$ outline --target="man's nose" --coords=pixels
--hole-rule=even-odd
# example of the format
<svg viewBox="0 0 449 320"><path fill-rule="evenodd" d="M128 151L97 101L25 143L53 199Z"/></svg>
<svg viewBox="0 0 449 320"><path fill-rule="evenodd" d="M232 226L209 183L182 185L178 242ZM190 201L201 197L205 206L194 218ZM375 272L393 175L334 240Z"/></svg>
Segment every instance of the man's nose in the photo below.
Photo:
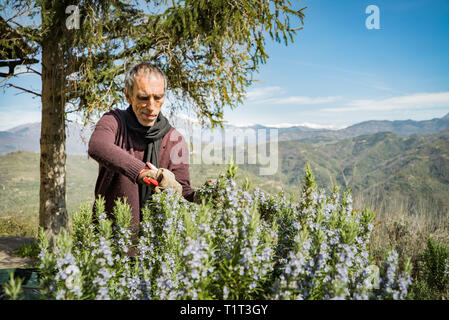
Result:
<svg viewBox="0 0 449 320"><path fill-rule="evenodd" d="M151 97L146 101L146 103L145 104L147 108L153 109L155 106L155 99Z"/></svg>

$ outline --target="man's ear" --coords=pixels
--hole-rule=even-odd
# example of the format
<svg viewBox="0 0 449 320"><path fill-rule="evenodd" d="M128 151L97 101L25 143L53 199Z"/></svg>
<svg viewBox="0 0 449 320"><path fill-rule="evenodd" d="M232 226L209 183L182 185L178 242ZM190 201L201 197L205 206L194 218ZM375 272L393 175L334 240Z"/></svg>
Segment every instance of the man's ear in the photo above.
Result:
<svg viewBox="0 0 449 320"><path fill-rule="evenodd" d="M130 95L129 94L126 88L125 87L124 91L126 99L129 104L132 104Z"/></svg>

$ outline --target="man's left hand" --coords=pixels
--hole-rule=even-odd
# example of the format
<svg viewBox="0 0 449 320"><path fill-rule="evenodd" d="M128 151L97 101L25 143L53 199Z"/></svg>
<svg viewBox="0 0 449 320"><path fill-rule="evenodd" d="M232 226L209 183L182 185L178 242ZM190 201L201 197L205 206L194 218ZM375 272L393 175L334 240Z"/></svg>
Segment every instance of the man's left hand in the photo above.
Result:
<svg viewBox="0 0 449 320"><path fill-rule="evenodd" d="M163 168L159 168L156 175L156 180L158 181L159 185L153 189L157 193L158 193L162 192L168 188L171 188L175 190L179 195L182 195L182 187L180 183L176 181L175 176L170 170Z"/></svg>

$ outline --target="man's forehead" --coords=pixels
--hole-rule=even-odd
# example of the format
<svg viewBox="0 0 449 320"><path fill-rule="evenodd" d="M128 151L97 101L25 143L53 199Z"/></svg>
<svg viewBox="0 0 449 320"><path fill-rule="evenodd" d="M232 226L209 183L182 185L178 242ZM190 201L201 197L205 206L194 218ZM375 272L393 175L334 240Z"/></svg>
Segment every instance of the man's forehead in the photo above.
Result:
<svg viewBox="0 0 449 320"><path fill-rule="evenodd" d="M164 82L164 80L162 76L157 73L153 72L152 73L148 72L140 72L136 75L136 79L145 80L149 79L148 80L160 82Z"/></svg>
<svg viewBox="0 0 449 320"><path fill-rule="evenodd" d="M138 90L139 91L144 90L142 91L146 91L146 89L150 87L156 89L156 88L164 90L164 78L159 75L155 73L150 74L148 73L139 74L136 75L136 82L135 80L134 88Z"/></svg>
<svg viewBox="0 0 449 320"><path fill-rule="evenodd" d="M156 80L160 80L164 81L163 76L159 73L154 71L147 68L142 68L137 72L136 77L146 77L153 78Z"/></svg>

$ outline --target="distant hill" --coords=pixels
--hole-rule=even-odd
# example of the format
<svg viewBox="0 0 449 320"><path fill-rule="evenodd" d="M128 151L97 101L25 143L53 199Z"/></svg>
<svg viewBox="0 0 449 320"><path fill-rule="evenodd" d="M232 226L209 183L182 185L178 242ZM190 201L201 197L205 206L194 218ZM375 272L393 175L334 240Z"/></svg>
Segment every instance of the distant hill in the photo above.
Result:
<svg viewBox="0 0 449 320"><path fill-rule="evenodd" d="M40 154L26 151L15 151L4 155L0 155L0 217L9 216L17 216L36 219L39 208L39 181L40 177L39 168ZM80 205L84 203L92 204L94 200L94 190L98 172L98 163L86 155L68 155L66 167L67 205L68 211L71 213L79 209ZM196 188L201 186L208 178L217 178L218 174L226 170L226 165L191 165L190 169L191 185ZM264 187L266 178L262 178L250 173L240 171L238 180L241 181L247 177L255 184L260 186L267 191L271 190Z"/></svg>
<svg viewBox="0 0 449 320"><path fill-rule="evenodd" d="M400 136L390 132L381 132L374 134L339 140L324 144L311 144L295 141L279 142L279 149L280 159L278 180L285 188L290 190L298 185L298 181L303 178L303 172L306 162L310 163L316 176L318 185L322 187L327 187L328 191L336 184L352 189L354 197L366 204L370 204L376 208L396 206L405 206L409 213L414 214L422 213L423 209L434 215L449 215L449 129L439 133L428 135L420 135Z"/></svg>
<svg viewBox="0 0 449 320"><path fill-rule="evenodd" d="M435 134L402 136L389 132L382 132L318 144L301 141L281 141L278 146L279 162L277 174L269 176L259 176L259 165L239 165L239 179L248 178L254 186L258 186L264 190L273 193L283 190L291 194L299 194L306 163L310 163L319 187L330 191L335 184L351 189L355 204L360 207L366 205L379 212L407 212L411 214L423 214L436 217L449 217L449 129ZM0 156L0 214L23 214L31 212L37 212L39 187L39 154L19 151ZM67 199L70 212L76 210L81 203L92 200L98 165L95 161L85 156L69 155L67 161ZM190 168L191 182L194 187L199 187L207 178L215 178L225 169L226 165L192 164Z"/></svg>
<svg viewBox="0 0 449 320"><path fill-rule="evenodd" d="M354 198L360 203L367 204L379 210L393 210L397 207L402 207L412 214L427 212L432 215L449 215L449 113L444 117L421 121L366 121L340 130L318 129L305 126L279 127L279 164L277 174L272 176L260 176L258 165L240 165L241 176L249 178L256 185L267 191L277 192L283 189L290 193L296 193L303 177L306 162L310 163L320 187L325 187L329 190L336 184L352 189ZM0 212L19 211L37 211L39 186L39 153L40 122L16 127L6 131L0 131L0 177ZM70 210L75 210L81 202L92 198L98 167L97 163L86 156L87 146L80 138L89 139L92 130L71 122L67 128L67 151L69 155L67 162L67 197ZM197 187L208 178L213 178L225 169L225 165L191 164L192 185ZM240 129L270 129L259 124ZM187 125L179 119L176 128L181 128ZM231 125L226 125L226 129L238 129Z"/></svg>
<svg viewBox="0 0 449 320"><path fill-rule="evenodd" d="M418 121L409 120L395 121L386 121L388 120L379 121L375 120L359 123L344 129L340 130L340 132L343 136L352 137L364 134L371 134L379 132L392 132L401 136L406 136L414 134L430 134L439 132L444 130L449 129L449 112L447 115L441 118L435 118L430 120Z"/></svg>
<svg viewBox="0 0 449 320"><path fill-rule="evenodd" d="M40 152L40 140L41 122L24 124L5 131L0 131L0 155L19 150L23 151ZM83 127L82 125L75 123L69 123L66 129L66 137L67 141L66 146L68 154L78 155L87 154L87 143L92 131L89 127Z"/></svg>
<svg viewBox="0 0 449 320"><path fill-rule="evenodd" d="M0 156L0 216L9 216L13 215L23 217L37 217L39 206L39 190L40 186L39 181L40 177L39 166L40 154L26 151L16 151ZM67 204L68 210L71 212L78 209L80 205L86 201L92 203L94 196L94 188L98 170L98 165L93 159L88 159L87 155L68 155L66 167Z"/></svg>
<svg viewBox="0 0 449 320"><path fill-rule="evenodd" d="M406 136L414 134L428 134L437 133L444 130L449 129L449 113L441 118L436 118L428 120L419 121L407 120L397 120L393 121L387 120L374 120L362 122L343 129L337 130L315 129L300 127L280 128L279 133L280 141L301 140L314 138L315 142L329 141L332 139L342 139L355 137L361 135L372 134L380 132L391 132L401 136Z"/></svg>
<svg viewBox="0 0 449 320"><path fill-rule="evenodd" d="M286 127L269 127L261 125L255 125L244 127L237 127L230 124L223 126L227 129L233 130L260 129L269 129L274 128L278 129L278 133L279 141L301 141L311 143L327 143L337 139L343 139L355 137L361 135L372 134L380 132L391 132L401 136L406 136L414 134L430 134L449 129L449 112L446 116L429 120L417 121L409 120L393 121L385 120L381 121L375 120L359 123L343 129L338 130L322 129L315 128L305 125ZM39 152L40 148L40 123L32 123L23 125L4 131L0 131L0 155L19 150L35 152ZM76 123L69 123L66 130L67 138L67 154L86 154L87 150L87 143L92 131L92 127L83 127ZM190 123L184 119L175 117L171 118L171 122L184 134L185 131L188 135ZM208 137L204 134L211 131L207 129L203 129L203 136Z"/></svg>

